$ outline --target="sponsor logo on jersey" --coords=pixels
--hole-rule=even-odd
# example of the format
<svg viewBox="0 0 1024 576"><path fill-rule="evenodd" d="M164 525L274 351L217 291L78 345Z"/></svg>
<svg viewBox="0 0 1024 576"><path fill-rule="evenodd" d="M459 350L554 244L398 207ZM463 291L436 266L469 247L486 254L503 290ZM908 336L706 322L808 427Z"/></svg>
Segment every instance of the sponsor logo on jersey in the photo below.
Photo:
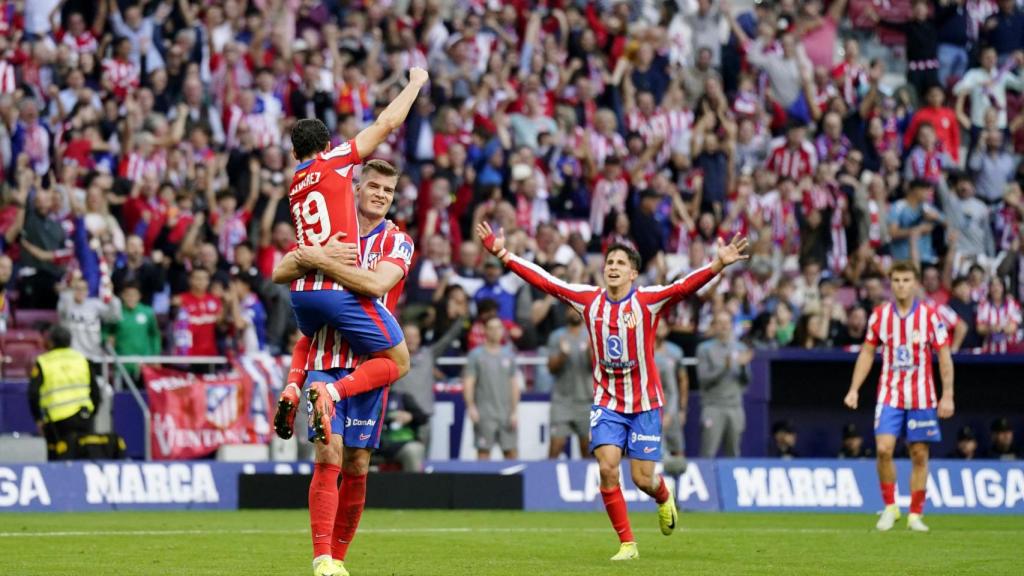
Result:
<svg viewBox="0 0 1024 576"><path fill-rule="evenodd" d="M408 240L404 239L394 247L392 251L391 256L402 259L407 265L411 263L411 259L413 254L413 244Z"/></svg>
<svg viewBox="0 0 1024 576"><path fill-rule="evenodd" d="M623 343L621 339L618 335L610 335L606 341L606 350L609 357L617 359L622 357L623 353Z"/></svg>
<svg viewBox="0 0 1024 576"><path fill-rule="evenodd" d="M377 423L376 419L353 419L349 417L345 417L345 428L352 427L373 426Z"/></svg>

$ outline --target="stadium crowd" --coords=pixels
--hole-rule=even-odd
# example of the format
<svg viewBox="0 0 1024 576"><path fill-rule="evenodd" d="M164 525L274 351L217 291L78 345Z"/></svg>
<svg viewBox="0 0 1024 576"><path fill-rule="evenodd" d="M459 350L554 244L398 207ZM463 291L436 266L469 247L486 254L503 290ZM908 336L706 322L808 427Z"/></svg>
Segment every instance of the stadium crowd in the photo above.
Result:
<svg viewBox="0 0 1024 576"><path fill-rule="evenodd" d="M488 342L488 320L501 319L503 341L523 352L561 348L567 307L525 285L484 254L470 231L484 219L505 230L512 248L570 282L599 283L602 248L619 241L635 246L643 259L642 283L670 282L709 260L719 238L749 235L753 257L695 299L668 312L666 338L690 354L723 323L749 349L858 347L873 306L887 298L885 275L890 262L908 259L921 266L924 292L954 330L954 350L1001 354L1020 350L1022 338L1024 136L1024 10L1014 0L864 1L758 1L749 10L710 0L663 2L481 1L193 0L4 0L0 2L0 126L2 327L16 322L20 310L57 308L82 351L99 351L108 340L118 353L201 355L262 350L287 354L296 335L287 288L269 282L274 265L295 243L286 196L293 165L288 134L296 118L316 116L343 142L365 127L400 90L411 66L428 67L431 78L404 127L374 154L402 170L390 219L415 237L418 247L401 314L413 357L463 356ZM408 378L436 379L430 364Z"/></svg>

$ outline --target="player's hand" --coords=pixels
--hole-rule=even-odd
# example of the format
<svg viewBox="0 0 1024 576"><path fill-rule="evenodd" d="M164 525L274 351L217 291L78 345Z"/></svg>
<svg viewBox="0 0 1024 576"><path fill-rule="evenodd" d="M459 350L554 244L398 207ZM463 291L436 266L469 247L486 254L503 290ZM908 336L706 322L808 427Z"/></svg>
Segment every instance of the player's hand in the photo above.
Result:
<svg viewBox="0 0 1024 576"><path fill-rule="evenodd" d="M479 423L480 418L479 413L475 405L467 407L467 412L471 422L475 424Z"/></svg>
<svg viewBox="0 0 1024 576"><path fill-rule="evenodd" d="M749 241L746 237L742 237L737 233L728 245L720 238L717 239L718 246L717 253L717 260L720 262L722 269L738 261L749 259L749 255L745 253L749 245Z"/></svg>
<svg viewBox="0 0 1024 576"><path fill-rule="evenodd" d="M487 222L480 222L476 228L477 234L483 245L491 254L496 255L505 249L505 239L502 228L495 233Z"/></svg>
<svg viewBox="0 0 1024 576"><path fill-rule="evenodd" d="M946 419L952 417L955 411L954 401L951 397L943 396L940 400L937 411L939 418Z"/></svg>
<svg viewBox="0 0 1024 576"><path fill-rule="evenodd" d="M510 415L508 423L510 428L514 430L518 427L518 420L517 413L513 411Z"/></svg>
<svg viewBox="0 0 1024 576"><path fill-rule="evenodd" d="M855 410L858 405L859 395L858 391L850 390L847 394L844 399L844 404L849 408Z"/></svg>
<svg viewBox="0 0 1024 576"><path fill-rule="evenodd" d="M323 255L330 261L335 261L347 266L358 266L359 260L359 252L358 245L354 243L341 241L347 236L343 231L330 238L328 242L323 248Z"/></svg>
<svg viewBox="0 0 1024 576"><path fill-rule="evenodd" d="M423 86L429 79L429 73L425 69L418 67L413 67L409 73L410 83L419 86Z"/></svg>

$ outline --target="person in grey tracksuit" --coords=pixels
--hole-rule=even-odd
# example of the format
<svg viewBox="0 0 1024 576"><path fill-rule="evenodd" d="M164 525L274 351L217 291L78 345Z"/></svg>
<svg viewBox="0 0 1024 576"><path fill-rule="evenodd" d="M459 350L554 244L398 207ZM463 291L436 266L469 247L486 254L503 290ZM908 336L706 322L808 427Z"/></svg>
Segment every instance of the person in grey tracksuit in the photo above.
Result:
<svg viewBox="0 0 1024 576"><path fill-rule="evenodd" d="M701 418L702 428L700 456L706 458L716 457L721 447L725 456L737 458L740 454L740 444L745 425L745 416L743 404L743 395L749 381L749 364L754 354L746 345L734 339L732 316L728 311L721 311L715 314L711 327L713 338L701 343L697 348L697 375L702 407Z"/></svg>

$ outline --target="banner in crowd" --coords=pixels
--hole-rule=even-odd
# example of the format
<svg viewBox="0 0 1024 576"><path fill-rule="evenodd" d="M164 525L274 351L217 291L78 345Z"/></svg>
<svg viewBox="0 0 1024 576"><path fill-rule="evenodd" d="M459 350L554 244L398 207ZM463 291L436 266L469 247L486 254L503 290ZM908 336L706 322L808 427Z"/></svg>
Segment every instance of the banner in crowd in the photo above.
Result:
<svg viewBox="0 0 1024 576"><path fill-rule="evenodd" d="M205 375L198 375L167 368L144 366L143 373L152 419L150 438L153 460L178 460L203 457L215 452L221 445L267 442L269 431L266 416L269 397L258 399L253 393L253 380L245 371L234 368L227 372ZM254 404L263 406L263 417L258 428L251 412Z"/></svg>

